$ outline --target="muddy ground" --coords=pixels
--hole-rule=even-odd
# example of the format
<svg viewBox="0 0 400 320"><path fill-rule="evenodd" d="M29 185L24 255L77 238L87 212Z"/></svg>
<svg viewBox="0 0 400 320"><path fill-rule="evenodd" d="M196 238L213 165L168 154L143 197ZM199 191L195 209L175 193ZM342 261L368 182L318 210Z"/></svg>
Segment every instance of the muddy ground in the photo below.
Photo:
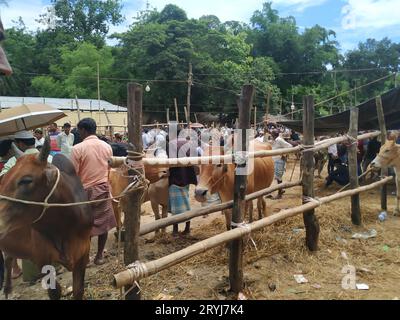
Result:
<svg viewBox="0 0 400 320"><path fill-rule="evenodd" d="M245 299L400 299L400 218L392 216L395 200L393 184L389 189L389 218L383 222L376 220L380 210L380 191L374 190L361 194L361 206L363 221L363 227L352 226L350 218L350 199L346 198L316 209L320 227L319 250L313 254L308 251L304 243L305 232L301 215L278 223L252 234L255 245L250 239L246 243L244 262L244 276L246 288L243 293ZM228 252L225 246L220 246L141 281L142 299L215 299L220 300L236 298L229 292L228 269ZM192 234L188 236L181 235L176 238L171 236L171 228L167 229L167 235L156 239L152 233L141 239L140 254L143 262L159 258L224 231L225 227L225 218L219 213L214 213L205 218L199 217L192 221ZM107 247L107 263L102 266L92 266L87 269L85 299L121 299L120 292L111 286L112 275L125 268L117 260L116 241L111 231ZM41 288L40 280L33 284L25 283L20 278L14 281L14 290L11 299L47 299L46 291ZM287 190L282 200L267 199L268 210L272 214L280 210L301 204L301 187ZM356 284L368 284L370 290L342 289L342 280L345 275L341 270L347 266L354 266L356 273ZM324 196L338 191L340 187L336 185L323 189L324 180L315 178L316 196ZM377 232L376 237L364 240L352 239L353 233L367 231L374 228ZM57 276L66 293L71 285L71 273L65 272ZM142 224L154 220L149 204L144 204L143 209ZM295 160L289 160L285 180L289 180ZM308 283L298 284L294 277L298 273L307 279ZM299 178L299 174L297 165L293 179ZM93 242L92 255L95 251L97 243ZM200 206L192 199L193 208ZM68 294L63 298L70 299Z"/></svg>

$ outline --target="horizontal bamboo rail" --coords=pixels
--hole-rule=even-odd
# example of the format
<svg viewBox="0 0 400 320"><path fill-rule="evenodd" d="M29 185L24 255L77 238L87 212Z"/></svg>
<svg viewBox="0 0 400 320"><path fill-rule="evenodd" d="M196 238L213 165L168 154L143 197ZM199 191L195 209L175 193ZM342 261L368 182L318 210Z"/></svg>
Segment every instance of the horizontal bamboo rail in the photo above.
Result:
<svg viewBox="0 0 400 320"><path fill-rule="evenodd" d="M156 260L137 264L131 268L114 275L113 284L114 288L120 288L125 285L130 285L142 278L152 275L182 262L192 257L218 246L228 242L245 236L253 232L282 220L296 215L306 211L314 209L323 204L327 203L373 189L385 184L394 178L392 177L386 177L379 181L366 186L360 187L356 189L346 191L317 199L311 199L311 201L298 207L282 210L278 213L254 222L243 227L237 228L220 234L199 242L186 248Z"/></svg>
<svg viewBox="0 0 400 320"><path fill-rule="evenodd" d="M205 164L210 164L233 163L234 159L234 154L227 154L229 155L224 155L197 157L169 158L162 159L158 158L144 158L143 161L144 165L158 167L181 167ZM248 154L250 158L254 158L274 156L297 153L305 149L305 150L316 151L324 149L331 145L350 140L348 136L340 136L342 137L333 138L321 141L317 143L312 147L304 146L300 145L295 147L289 148L251 152ZM110 167L118 167L127 160L125 157L118 157L116 160L114 157L109 160ZM379 131L364 134L357 137L357 140L362 140L374 137L381 135Z"/></svg>
<svg viewBox="0 0 400 320"><path fill-rule="evenodd" d="M180 214L157 220L153 222L142 225L140 229L140 234L141 236L155 231L162 228L175 224L184 222L192 219L196 217L203 216L211 213L218 212L224 210L233 208L233 201L223 203L207 207L193 210ZM255 192L246 196L246 201L253 200L271 193L278 190L290 188L301 185L301 181L295 181L297 182L284 183Z"/></svg>

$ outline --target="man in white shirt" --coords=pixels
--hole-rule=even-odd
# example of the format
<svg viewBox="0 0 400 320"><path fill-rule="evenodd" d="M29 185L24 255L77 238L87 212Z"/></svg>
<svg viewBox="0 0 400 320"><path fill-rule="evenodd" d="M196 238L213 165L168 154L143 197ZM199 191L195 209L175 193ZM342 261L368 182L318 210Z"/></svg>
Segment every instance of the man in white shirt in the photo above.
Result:
<svg viewBox="0 0 400 320"><path fill-rule="evenodd" d="M275 179L276 179L278 184L282 183L282 179L285 172L286 166L286 157L287 156L284 155L280 156L276 156L272 157L274 161ZM272 146L272 150L288 148L294 147L289 143L287 142L281 137L280 138L280 134L279 130L275 130L271 132L271 135L273 139ZM281 188L278 192L277 198L276 196L275 199L281 199L284 192Z"/></svg>
<svg viewBox="0 0 400 320"><path fill-rule="evenodd" d="M71 126L68 122L63 125L63 132L58 135L57 138L57 144L60 149L62 154L69 158L71 154L73 145L74 143L74 135L70 132L71 130Z"/></svg>
<svg viewBox="0 0 400 320"><path fill-rule="evenodd" d="M328 164L328 174L332 173L335 169L334 162L337 158L338 160L338 154L337 145L335 144L328 146L328 155L329 159Z"/></svg>
<svg viewBox="0 0 400 320"><path fill-rule="evenodd" d="M43 132L42 129L38 128L34 131L35 143L35 147L39 149L40 148L43 146L45 139L43 136Z"/></svg>

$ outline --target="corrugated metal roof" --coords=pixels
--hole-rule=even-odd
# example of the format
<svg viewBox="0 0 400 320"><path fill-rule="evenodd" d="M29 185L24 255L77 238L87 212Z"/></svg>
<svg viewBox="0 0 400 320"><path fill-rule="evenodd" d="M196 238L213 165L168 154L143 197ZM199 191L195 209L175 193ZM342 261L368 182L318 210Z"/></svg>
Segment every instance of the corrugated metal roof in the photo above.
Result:
<svg viewBox="0 0 400 320"><path fill-rule="evenodd" d="M44 103L58 109L63 110L77 110L75 99L59 98L35 97L20 97L4 96L0 96L0 108L10 108L18 106L22 104ZM78 99L79 106L80 110L85 111L95 111L99 110L98 100L86 99ZM105 109L110 112L117 111L126 111L126 108L120 106L114 105L104 100L100 100L100 108L101 110Z"/></svg>

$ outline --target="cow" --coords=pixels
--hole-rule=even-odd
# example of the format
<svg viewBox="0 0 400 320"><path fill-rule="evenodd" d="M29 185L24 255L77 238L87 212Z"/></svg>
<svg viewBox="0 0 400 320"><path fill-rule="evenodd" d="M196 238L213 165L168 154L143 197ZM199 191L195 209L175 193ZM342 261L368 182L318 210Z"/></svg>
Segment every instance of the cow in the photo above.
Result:
<svg viewBox="0 0 400 320"><path fill-rule="evenodd" d="M143 203L150 201L153 212L156 220L167 217L168 215L168 170L165 168L156 168L149 166L145 166L145 176L150 184L144 195ZM117 196L121 194L129 184L129 180L128 167L124 166L116 169L110 169L109 174L109 180L111 187L112 196ZM118 200L113 200L113 207L117 224L117 235L122 226L122 212L125 212L126 208L126 198L124 196ZM150 154L146 155L150 157L155 156ZM160 213L160 205L161 207L161 216Z"/></svg>
<svg viewBox="0 0 400 320"><path fill-rule="evenodd" d="M233 200L234 188L235 164L201 164L200 169L199 182L195 190L195 199L200 202L205 202L207 198L207 194L219 193L222 202ZM254 170L247 178L247 186L246 193L249 194L266 188L270 186L274 177L274 164L271 157L254 158ZM250 150L260 151L263 150L271 150L271 145L253 140L250 143ZM257 204L259 219L266 215L266 205L264 197L257 198ZM210 155L222 155L225 148L217 146L210 146L205 151L205 156ZM224 210L226 221L227 229L230 230L231 220L231 210ZM248 202L246 208L246 212L250 210L250 221L252 221L252 202Z"/></svg>
<svg viewBox="0 0 400 320"><path fill-rule="evenodd" d="M19 203L1 198L0 203L0 248L5 254L5 279L4 292L7 298L11 291L11 264L13 258L28 259L35 263L40 269L44 266L59 263L73 274L73 299L82 299L84 294L84 280L86 267L89 260L90 240L90 234L94 221L94 217L89 204L64 207L48 207L45 211L43 206ZM50 193L49 203L70 203L87 201L87 196L70 160L61 154L56 155L51 165L47 161L50 150L50 141L47 137L40 153L29 155L19 155L15 166L0 179L0 195L28 201L43 202ZM55 287L48 289L49 299L61 299L61 287L57 282Z"/></svg>
<svg viewBox="0 0 400 320"><path fill-rule="evenodd" d="M400 175L399 177L400 171L400 145L396 144L395 140L387 140L387 142L381 147L379 152L375 159L371 162L370 167L374 169L380 168L393 167L395 172L396 178L396 206L394 212L395 217L400 215Z"/></svg>

